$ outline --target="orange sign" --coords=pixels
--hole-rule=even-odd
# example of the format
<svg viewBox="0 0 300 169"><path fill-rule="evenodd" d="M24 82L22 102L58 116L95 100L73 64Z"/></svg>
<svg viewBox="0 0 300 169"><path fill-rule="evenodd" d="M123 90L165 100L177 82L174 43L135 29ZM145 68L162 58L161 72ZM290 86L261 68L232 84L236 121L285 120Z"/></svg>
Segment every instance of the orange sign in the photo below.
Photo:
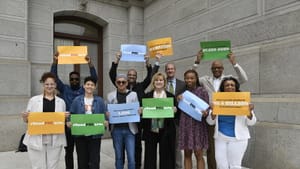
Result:
<svg viewBox="0 0 300 169"><path fill-rule="evenodd" d="M212 97L213 101L213 114L216 115L249 115L250 113L249 107L250 99L250 92L215 92Z"/></svg>
<svg viewBox="0 0 300 169"><path fill-rule="evenodd" d="M84 58L86 57L88 53L87 50L87 46L59 46L58 45L57 50L59 54L58 59L58 64L84 64L88 63L86 59Z"/></svg>
<svg viewBox="0 0 300 169"><path fill-rule="evenodd" d="M28 118L28 131L29 135L48 134L60 134L66 132L64 131L65 119L65 113L61 112L46 112L48 113L40 112L30 112Z"/></svg>
<svg viewBox="0 0 300 169"><path fill-rule="evenodd" d="M166 38L162 38L153 40L147 42L148 51L151 58L155 58L156 53L160 53L163 56L168 56L173 55L172 40L171 36Z"/></svg>

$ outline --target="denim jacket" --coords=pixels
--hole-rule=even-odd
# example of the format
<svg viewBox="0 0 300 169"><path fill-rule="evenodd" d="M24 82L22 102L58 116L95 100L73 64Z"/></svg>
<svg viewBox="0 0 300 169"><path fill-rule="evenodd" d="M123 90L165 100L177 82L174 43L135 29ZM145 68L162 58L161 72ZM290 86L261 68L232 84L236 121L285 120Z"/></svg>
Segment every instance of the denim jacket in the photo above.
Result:
<svg viewBox="0 0 300 169"><path fill-rule="evenodd" d="M84 96L85 95L78 95L73 101L70 108L70 113L73 114L85 114ZM104 101L101 97L97 96L94 96L92 106L92 113L95 114L105 114L107 111L107 107ZM93 135L93 138L99 138L103 135Z"/></svg>
<svg viewBox="0 0 300 169"><path fill-rule="evenodd" d="M80 95L82 95L84 94L84 90L83 86L79 86L81 87L76 90L74 90L69 86L71 85L64 84L62 80L59 77L57 71L57 64L52 64L51 68L51 72L56 75L57 81L57 89L59 90L60 94L60 95L64 100L66 104L66 110L69 111L70 109L71 104L74 98ZM90 73L91 77L92 77L97 80L97 75L96 71L94 67L90 67Z"/></svg>

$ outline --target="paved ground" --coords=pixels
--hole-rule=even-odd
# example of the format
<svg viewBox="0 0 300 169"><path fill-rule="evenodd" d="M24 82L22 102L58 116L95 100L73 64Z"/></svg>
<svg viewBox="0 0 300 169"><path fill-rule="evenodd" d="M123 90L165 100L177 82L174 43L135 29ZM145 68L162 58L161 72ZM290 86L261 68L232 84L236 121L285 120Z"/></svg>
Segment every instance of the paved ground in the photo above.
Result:
<svg viewBox="0 0 300 169"><path fill-rule="evenodd" d="M10 151L8 152L0 152L0 169L30 169L31 167L27 152L21 153L23 152L18 152ZM114 169L114 152L111 139L104 139L102 140L101 151L101 157L100 163L101 169ZM62 153L62 155L60 159L59 169L64 169L65 165L64 164L64 153ZM75 168L77 168L76 161L75 163ZM127 168L125 165L125 169ZM195 165L194 168L196 168ZM75 157L76 159L76 154Z"/></svg>

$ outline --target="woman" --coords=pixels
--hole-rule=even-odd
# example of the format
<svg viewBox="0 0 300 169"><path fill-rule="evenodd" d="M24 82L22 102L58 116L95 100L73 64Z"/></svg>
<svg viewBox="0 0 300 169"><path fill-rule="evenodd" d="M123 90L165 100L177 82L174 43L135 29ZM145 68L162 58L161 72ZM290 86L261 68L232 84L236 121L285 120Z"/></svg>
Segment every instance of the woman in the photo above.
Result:
<svg viewBox="0 0 300 169"><path fill-rule="evenodd" d="M78 164L78 169L100 169L100 159L101 137L103 135L92 135L88 136L82 135L84 136L75 136L75 140L77 156ZM93 94L96 88L96 79L89 76L84 79L84 86L83 86L85 91L84 95L80 95L75 98L72 103L70 109L71 114L102 114L106 113L107 109L103 99L100 97Z"/></svg>
<svg viewBox="0 0 300 169"><path fill-rule="evenodd" d="M135 169L135 135L138 131L138 129L136 123L122 123L118 124L112 124L111 127L111 133L113 141L113 144L115 152L115 168L118 169L123 169L124 167L124 149L125 147L127 153L128 169ZM138 98L136 92L130 91L127 88L128 83L127 80L127 76L122 74L116 77L116 81L115 82L117 88L118 89L108 94L108 103L111 104L116 104L138 102Z"/></svg>
<svg viewBox="0 0 300 169"><path fill-rule="evenodd" d="M157 151L157 143L159 143L159 169L171 169L175 168L175 138L176 134L174 118L166 118L164 119L143 119L142 123L143 127L143 138L145 141L145 154L144 169L156 169ZM166 87L167 81L165 75L159 72L152 77L151 87L152 89L150 92L146 93L145 98L161 98L174 97L174 105L176 105L174 95L166 91ZM176 112L176 107L174 107L174 112Z"/></svg>
<svg viewBox="0 0 300 169"><path fill-rule="evenodd" d="M179 147L184 150L184 169L192 169L192 153L194 152L196 158L197 164L197 169L205 169L205 163L203 157L203 150L208 148L208 136L207 125L205 121L205 118L207 115L206 111L202 111L202 120L198 121L194 119L190 116L184 113L181 113L179 125ZM209 97L207 92L204 87L200 86L198 74L195 70L189 70L184 73L184 82L185 80L187 90L191 92L203 100L208 103L209 101ZM181 99L182 95L179 95L178 98Z"/></svg>
<svg viewBox="0 0 300 169"><path fill-rule="evenodd" d="M215 128L214 139L215 137L215 156L218 169L241 168L242 160L248 144L248 140L250 137L249 131L247 126L255 125L256 119L253 109L254 108L253 104L249 104L250 115L246 116L234 116L212 115L213 109L207 118L207 122L211 125L216 125ZM240 86L239 82L234 77L229 77L223 79L220 86L220 92L240 92L239 88Z"/></svg>
<svg viewBox="0 0 300 169"><path fill-rule="evenodd" d="M40 168L49 169L54 169L58 168L58 163L61 156L61 152L66 145L66 141L65 134L56 134L30 135L26 133L23 143L27 146L29 158L31 162L33 169L42 169ZM32 97L29 101L27 107L27 112L22 113L23 120L27 123L28 121L28 115L32 112L65 112L66 108L65 102L63 100L56 96L56 78L52 73L48 72L43 74L40 81L43 85L43 94ZM67 117L68 113L66 113Z"/></svg>

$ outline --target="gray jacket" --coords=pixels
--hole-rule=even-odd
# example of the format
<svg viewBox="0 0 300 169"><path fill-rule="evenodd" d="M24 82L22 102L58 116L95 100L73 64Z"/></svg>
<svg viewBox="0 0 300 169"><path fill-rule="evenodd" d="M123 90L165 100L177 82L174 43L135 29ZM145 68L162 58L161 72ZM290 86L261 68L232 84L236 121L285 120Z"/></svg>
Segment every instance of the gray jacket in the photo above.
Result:
<svg viewBox="0 0 300 169"><path fill-rule="evenodd" d="M207 91L209 95L210 102L211 104L212 97L212 93L214 92L218 92L218 88L217 90L214 89L214 85L213 78L212 76L203 76L199 78L200 84L202 84L205 88ZM244 83L249 80L248 79L246 72L243 69L239 64L237 64L233 66L233 67L237 75L236 79L238 80L240 84ZM233 75L224 75L224 73L221 77L221 79L225 78L226 77L234 77Z"/></svg>
<svg viewBox="0 0 300 169"><path fill-rule="evenodd" d="M117 92L116 90L112 92L110 92L107 96L108 104L118 104L117 97ZM137 93L133 91L131 91L126 97L126 103L140 102L138 100ZM138 133L138 129L136 123L127 123L129 124L129 128L132 133L134 134ZM113 130L114 126L115 125L111 125L111 130ZM125 91L127 92L130 90Z"/></svg>

